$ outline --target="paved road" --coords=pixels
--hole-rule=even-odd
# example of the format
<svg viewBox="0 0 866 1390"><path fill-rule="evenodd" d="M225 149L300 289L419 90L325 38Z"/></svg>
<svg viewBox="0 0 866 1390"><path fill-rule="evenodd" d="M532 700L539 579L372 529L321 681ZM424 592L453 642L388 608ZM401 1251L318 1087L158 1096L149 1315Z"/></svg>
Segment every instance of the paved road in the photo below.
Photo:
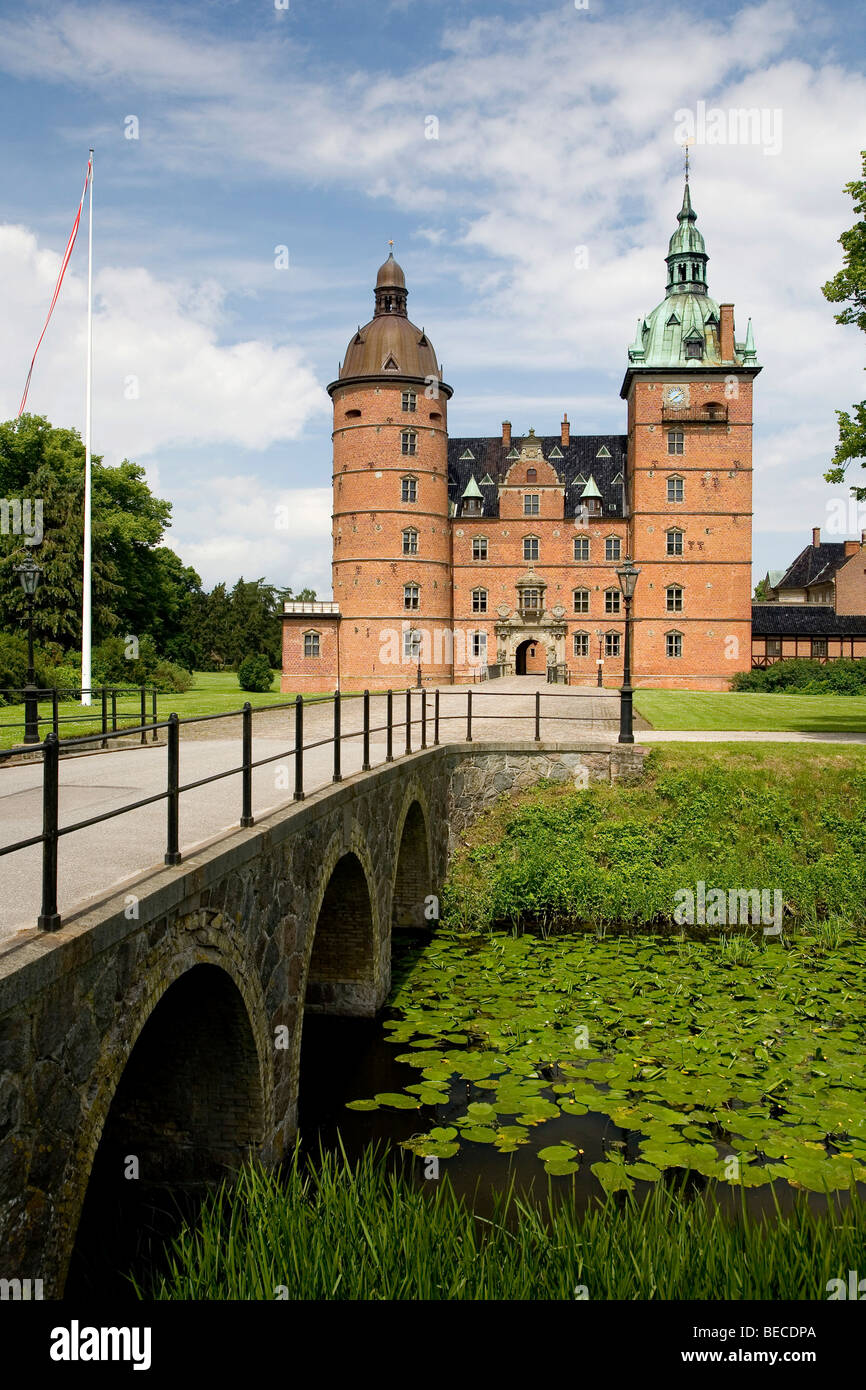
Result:
<svg viewBox="0 0 866 1390"><path fill-rule="evenodd" d="M59 910L63 918L163 861L167 805L163 801L61 837L59 845ZM517 678L473 689L473 738L479 741L534 738L535 688L541 688L544 740L610 739L618 727L618 693L547 686L542 679ZM161 744L63 758L60 767L60 825L68 826L160 792L166 787L166 747ZM253 759L275 759L253 773L253 814L258 818L292 800L294 785L294 711L264 709L254 715ZM241 777L235 774L183 794L180 805L180 845L184 854L237 825L241 808ZM38 845L0 859L0 942L34 925L39 910L41 849ZM181 725L180 785L239 765L241 719ZM0 846L41 832L41 763L0 764ZM304 789L307 794L332 782L333 705L309 705L305 711ZM462 741L466 736L467 687L440 691L440 742ZM342 743L342 775L361 771L362 740L355 736ZM341 707L343 732L356 735L362 730L362 701L348 698ZM405 697L394 696L394 756L405 753ZM386 761L385 732L371 734L371 763L375 766ZM385 696L371 698L371 727L385 724ZM428 742L433 742L432 691L428 695ZM412 694L413 720L420 721L420 695ZM412 747L420 747L420 723L412 731Z"/></svg>

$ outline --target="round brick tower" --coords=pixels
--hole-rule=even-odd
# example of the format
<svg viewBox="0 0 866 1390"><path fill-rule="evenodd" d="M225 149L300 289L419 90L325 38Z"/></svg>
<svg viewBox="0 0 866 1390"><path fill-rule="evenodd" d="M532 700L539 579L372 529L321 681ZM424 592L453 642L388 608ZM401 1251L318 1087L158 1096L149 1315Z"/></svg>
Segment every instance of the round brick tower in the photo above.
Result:
<svg viewBox="0 0 866 1390"><path fill-rule="evenodd" d="M377 273L374 318L356 333L349 344L337 379L327 387L334 406L333 451L333 592L340 609L340 676L343 689L394 689L415 683L420 662L424 684L450 681L453 668L451 548L447 478L447 400L452 396L427 336L407 318L405 276L391 253Z"/></svg>

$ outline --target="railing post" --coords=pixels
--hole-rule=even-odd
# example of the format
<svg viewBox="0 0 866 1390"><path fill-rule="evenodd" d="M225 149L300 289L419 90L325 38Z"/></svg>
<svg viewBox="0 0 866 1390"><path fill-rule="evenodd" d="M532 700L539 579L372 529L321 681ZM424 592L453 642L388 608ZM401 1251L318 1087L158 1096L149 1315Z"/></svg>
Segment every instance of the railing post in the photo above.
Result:
<svg viewBox="0 0 866 1390"><path fill-rule="evenodd" d="M57 910L57 882L59 799L59 738L53 730L45 738L43 752L42 902L37 924L41 930L57 930L60 926L60 917Z"/></svg>
<svg viewBox="0 0 866 1390"><path fill-rule="evenodd" d="M386 762L393 762L393 693L390 689L387 691L386 708Z"/></svg>
<svg viewBox="0 0 866 1390"><path fill-rule="evenodd" d="M370 758L370 693L368 689L363 692L363 746L362 771L367 771L371 769Z"/></svg>
<svg viewBox="0 0 866 1390"><path fill-rule="evenodd" d="M164 860L167 865L175 865L181 862L181 855L179 851L179 721L177 713L169 713L167 735L167 846Z"/></svg>
<svg viewBox="0 0 866 1390"><path fill-rule="evenodd" d="M541 712L541 692L536 689L535 696L535 740L540 742L541 734L540 730Z"/></svg>
<svg viewBox="0 0 866 1390"><path fill-rule="evenodd" d="M411 688L407 688L406 693L405 737L405 751L408 755L412 750L411 737Z"/></svg>
<svg viewBox="0 0 866 1390"><path fill-rule="evenodd" d="M472 736L472 688L467 689L467 724L466 741L473 741Z"/></svg>
<svg viewBox="0 0 866 1390"><path fill-rule="evenodd" d="M142 746L146 746L147 740L146 728L147 716L146 689L143 685L140 689L140 721L141 727L140 742Z"/></svg>
<svg viewBox="0 0 866 1390"><path fill-rule="evenodd" d="M303 709L304 705L302 695L298 694L295 701L295 782L294 799L298 801L304 799L303 776Z"/></svg>
<svg viewBox="0 0 866 1390"><path fill-rule="evenodd" d="M341 771L341 750L340 746L341 736L341 698L339 688L334 693L334 755L333 782L338 782L342 780Z"/></svg>
<svg viewBox="0 0 866 1390"><path fill-rule="evenodd" d="M112 732L117 732L117 693L116 688L112 688L111 696L112 712Z"/></svg>
<svg viewBox="0 0 866 1390"><path fill-rule="evenodd" d="M426 708L427 693L426 689L422 689L421 698L421 748L426 750L427 744L427 706Z"/></svg>
<svg viewBox="0 0 866 1390"><path fill-rule="evenodd" d="M152 687L152 721L153 725L152 742L158 742L158 732L156 726L158 722L157 695L156 687Z"/></svg>
<svg viewBox="0 0 866 1390"><path fill-rule="evenodd" d="M108 745L107 739L103 736L107 733L107 689L103 686L101 690L101 730L103 737L101 743L101 748L106 749Z"/></svg>
<svg viewBox="0 0 866 1390"><path fill-rule="evenodd" d="M59 693L57 687L52 688L52 728L55 735L59 736Z"/></svg>
<svg viewBox="0 0 866 1390"><path fill-rule="evenodd" d="M242 714L242 810L240 822L241 828L250 828L254 823L252 811L252 707L250 702L245 702Z"/></svg>
<svg viewBox="0 0 866 1390"><path fill-rule="evenodd" d="M435 692L434 701L434 745L439 745L439 727L440 705L440 692L438 687Z"/></svg>

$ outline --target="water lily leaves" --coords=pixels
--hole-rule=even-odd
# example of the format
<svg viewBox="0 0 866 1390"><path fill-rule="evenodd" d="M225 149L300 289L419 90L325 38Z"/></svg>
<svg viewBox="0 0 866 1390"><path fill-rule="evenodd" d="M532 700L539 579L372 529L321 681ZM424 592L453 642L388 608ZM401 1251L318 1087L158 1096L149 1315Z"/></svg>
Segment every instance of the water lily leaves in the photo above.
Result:
<svg viewBox="0 0 866 1390"><path fill-rule="evenodd" d="M560 1144L549 1146L538 1150L538 1155L542 1160L550 1161L562 1160L569 1161L576 1157L577 1153L576 1147L570 1143L560 1143Z"/></svg>
<svg viewBox="0 0 866 1390"><path fill-rule="evenodd" d="M486 1144L495 1142L497 1138L497 1131L490 1126L472 1125L461 1127L461 1137L465 1140Z"/></svg>
<svg viewBox="0 0 866 1390"><path fill-rule="evenodd" d="M420 1107L420 1101L404 1093L386 1093L376 1093L375 1100L379 1106L386 1106L397 1109L416 1109Z"/></svg>
<svg viewBox="0 0 866 1390"><path fill-rule="evenodd" d="M625 1169L628 1175L633 1178L649 1181L656 1181L661 1177L661 1173L659 1169L650 1163L639 1161L635 1163L626 1165Z"/></svg>
<svg viewBox="0 0 866 1390"><path fill-rule="evenodd" d="M547 1174L551 1176L560 1177L570 1176L579 1173L579 1165L568 1160L562 1159L557 1159L544 1162L544 1169Z"/></svg>
<svg viewBox="0 0 866 1390"><path fill-rule="evenodd" d="M352 1101L346 1103L346 1108L357 1111L373 1111L379 1109L379 1104L378 1100L368 1099L360 1099Z"/></svg>
<svg viewBox="0 0 866 1390"><path fill-rule="evenodd" d="M482 1123L496 1119L496 1108L492 1105L488 1103L478 1102L468 1104L467 1113L474 1121Z"/></svg>
<svg viewBox="0 0 866 1390"><path fill-rule="evenodd" d="M634 1191L634 1183L623 1164L603 1161L591 1164L591 1170L598 1179L605 1193L609 1194L618 1191Z"/></svg>

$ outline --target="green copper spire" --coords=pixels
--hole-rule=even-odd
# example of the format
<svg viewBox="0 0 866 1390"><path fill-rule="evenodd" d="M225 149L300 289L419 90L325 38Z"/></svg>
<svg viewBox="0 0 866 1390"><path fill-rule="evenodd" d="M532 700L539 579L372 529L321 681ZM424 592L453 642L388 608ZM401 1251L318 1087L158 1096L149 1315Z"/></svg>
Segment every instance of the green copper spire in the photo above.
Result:
<svg viewBox="0 0 866 1390"><path fill-rule="evenodd" d="M678 226L670 238L669 251L666 260L668 267L667 296L683 293L707 294L706 266L708 258L703 237L696 227L697 216L692 207L688 180L686 180L681 210L678 215Z"/></svg>
<svg viewBox="0 0 866 1390"><path fill-rule="evenodd" d="M482 495L474 476L472 474L462 495L463 498L473 498L482 499Z"/></svg>
<svg viewBox="0 0 866 1390"><path fill-rule="evenodd" d="M582 498L601 498L601 494L599 490L592 474L580 493Z"/></svg>

